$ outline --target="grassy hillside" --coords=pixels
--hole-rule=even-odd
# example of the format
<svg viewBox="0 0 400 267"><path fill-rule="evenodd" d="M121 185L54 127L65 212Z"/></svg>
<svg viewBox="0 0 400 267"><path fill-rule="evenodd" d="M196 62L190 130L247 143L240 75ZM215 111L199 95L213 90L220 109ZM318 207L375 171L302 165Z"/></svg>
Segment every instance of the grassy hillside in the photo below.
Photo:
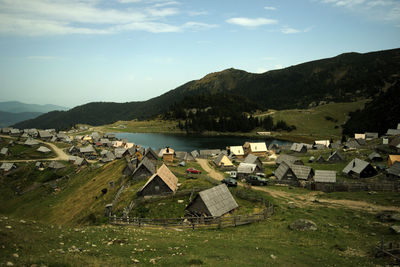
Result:
<svg viewBox="0 0 400 267"><path fill-rule="evenodd" d="M205 95L221 93L243 96L256 103L263 109L280 109L307 108L309 104L321 101L350 102L362 97L366 98L374 96L394 85L398 81L400 65L400 49L394 49L363 54L353 53L342 54L336 57L309 62L284 69L271 71L261 74L254 74L239 70L230 69L207 75L202 79L189 82L160 96L141 102L113 103L101 102L91 103L76 107L68 111L52 112L42 115L35 119L15 124L19 128L48 128L65 129L80 123L95 125L109 124L119 120L147 119L166 112L170 106L181 101L187 96Z"/></svg>
<svg viewBox="0 0 400 267"><path fill-rule="evenodd" d="M35 118L43 114L44 113L36 112L26 112L16 113L0 111L0 127L6 127L17 123L23 121Z"/></svg>

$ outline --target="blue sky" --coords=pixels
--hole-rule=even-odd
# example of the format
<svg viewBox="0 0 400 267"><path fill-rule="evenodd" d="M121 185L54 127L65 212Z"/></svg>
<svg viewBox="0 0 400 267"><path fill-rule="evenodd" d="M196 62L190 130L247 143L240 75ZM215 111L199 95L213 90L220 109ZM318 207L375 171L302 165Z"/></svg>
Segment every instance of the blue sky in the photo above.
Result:
<svg viewBox="0 0 400 267"><path fill-rule="evenodd" d="M146 100L166 92L190 80L199 79L209 73L223 70L231 67L257 73L289 66L317 59L335 56L344 52L367 52L400 47L400 0L238 0L234 1L222 0L215 1L205 0L54 0L0 0L0 101L13 100L41 104L56 104L70 107L94 101L107 101L122 102Z"/></svg>

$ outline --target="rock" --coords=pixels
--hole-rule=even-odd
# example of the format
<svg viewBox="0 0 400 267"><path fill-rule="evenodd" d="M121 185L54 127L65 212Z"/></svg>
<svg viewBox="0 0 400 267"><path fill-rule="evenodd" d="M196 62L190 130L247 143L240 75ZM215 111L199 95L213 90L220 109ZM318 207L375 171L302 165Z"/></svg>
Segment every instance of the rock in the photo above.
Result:
<svg viewBox="0 0 400 267"><path fill-rule="evenodd" d="M7 262L6 265L7 266L13 266L15 265L11 262Z"/></svg>
<svg viewBox="0 0 400 267"><path fill-rule="evenodd" d="M369 191L368 194L370 195L374 195L378 193L374 191L373 191Z"/></svg>
<svg viewBox="0 0 400 267"><path fill-rule="evenodd" d="M389 228L396 234L400 234L400 225L394 225Z"/></svg>
<svg viewBox="0 0 400 267"><path fill-rule="evenodd" d="M19 258L19 256L16 252L15 254L14 252L13 257L18 258Z"/></svg>
<svg viewBox="0 0 400 267"><path fill-rule="evenodd" d="M184 200L178 200L178 203L184 203Z"/></svg>
<svg viewBox="0 0 400 267"><path fill-rule="evenodd" d="M274 261L277 257L275 255L271 254L270 256Z"/></svg>
<svg viewBox="0 0 400 267"><path fill-rule="evenodd" d="M13 226L8 226L10 225L4 227L7 229L11 229L12 227Z"/></svg>
<svg viewBox="0 0 400 267"><path fill-rule="evenodd" d="M289 227L291 230L304 231L316 231L317 229L317 225L313 221L306 219L299 219L290 224Z"/></svg>

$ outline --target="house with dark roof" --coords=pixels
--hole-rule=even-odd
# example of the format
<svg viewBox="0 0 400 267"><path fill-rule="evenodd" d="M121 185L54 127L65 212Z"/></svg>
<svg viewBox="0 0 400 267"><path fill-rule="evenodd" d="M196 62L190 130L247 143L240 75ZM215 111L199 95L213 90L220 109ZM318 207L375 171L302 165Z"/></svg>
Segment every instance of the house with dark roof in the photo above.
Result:
<svg viewBox="0 0 400 267"><path fill-rule="evenodd" d="M16 169L18 167L13 163L9 162L5 162L1 164L0 169L0 170L4 172L8 172L12 170L12 169Z"/></svg>
<svg viewBox="0 0 400 267"><path fill-rule="evenodd" d="M65 168L65 165L60 162L56 161L51 161L49 165L48 164L48 168L56 170L60 169Z"/></svg>
<svg viewBox="0 0 400 267"><path fill-rule="evenodd" d="M7 147L3 147L0 151L0 155L3 156L7 156L11 155L11 153Z"/></svg>
<svg viewBox="0 0 400 267"><path fill-rule="evenodd" d="M81 147L79 150L79 152L83 157L87 157L92 155L96 155L96 151L92 145L89 145L85 147Z"/></svg>
<svg viewBox="0 0 400 267"><path fill-rule="evenodd" d="M293 164L289 166L290 168L293 172L295 176L298 180L312 180L310 179L314 176L314 172L312 168L308 166L302 165L297 165Z"/></svg>
<svg viewBox="0 0 400 267"><path fill-rule="evenodd" d="M234 210L239 207L237 203L230 192L228 188L225 184L222 184L200 192L199 192L197 196L192 200L186 208L186 212L189 216L204 217L220 217Z"/></svg>
<svg viewBox="0 0 400 267"><path fill-rule="evenodd" d="M140 180L144 180L152 176L156 171L156 167L149 159L145 157L137 166L136 168L130 176L130 179L137 181Z"/></svg>
<svg viewBox="0 0 400 267"><path fill-rule="evenodd" d="M148 196L168 194L174 194L177 189L178 179L168 168L164 163L156 173L152 175L144 186L136 193L140 196Z"/></svg>
<svg viewBox="0 0 400 267"><path fill-rule="evenodd" d="M370 161L381 161L379 162L383 161L383 160L382 156L378 153L376 152L372 152L368 157Z"/></svg>
<svg viewBox="0 0 400 267"><path fill-rule="evenodd" d="M331 153L328 158L327 160L329 163L333 163L342 162L345 160L343 156L341 155L339 151L335 150L337 151L331 152Z"/></svg>
<svg viewBox="0 0 400 267"><path fill-rule="evenodd" d="M391 167L386 170L386 176L390 179L400 179L400 162L395 162Z"/></svg>
<svg viewBox="0 0 400 267"><path fill-rule="evenodd" d="M247 177L247 176L252 174L256 172L257 166L256 164L245 163L243 161L242 164L241 162L237 168L237 178L240 179Z"/></svg>
<svg viewBox="0 0 400 267"><path fill-rule="evenodd" d="M29 146L35 146L40 144L35 140L31 138L28 138L24 143L24 145Z"/></svg>
<svg viewBox="0 0 400 267"><path fill-rule="evenodd" d="M262 171L264 170L263 165L263 164L260 158L253 154L249 154L244 160L244 163L256 164L257 165L256 172Z"/></svg>
<svg viewBox="0 0 400 267"><path fill-rule="evenodd" d="M370 140L379 138L379 134L376 132L366 132L365 134L367 142L369 140Z"/></svg>
<svg viewBox="0 0 400 267"><path fill-rule="evenodd" d="M344 145L344 148L349 149L359 149L361 146L357 140L353 140L355 139L347 141Z"/></svg>
<svg viewBox="0 0 400 267"><path fill-rule="evenodd" d="M53 136L49 131L41 130L39 130L38 133L38 137L42 140L46 141L50 141Z"/></svg>
<svg viewBox="0 0 400 267"><path fill-rule="evenodd" d="M336 171L326 170L316 170L313 178L314 182L319 183L335 183L336 181Z"/></svg>
<svg viewBox="0 0 400 267"><path fill-rule="evenodd" d="M154 165L156 165L158 160L158 156L157 155L152 148L150 148L150 147L146 149L144 154L144 158L146 158L151 161Z"/></svg>
<svg viewBox="0 0 400 267"><path fill-rule="evenodd" d="M321 155L314 161L317 163L326 163L326 161L322 155Z"/></svg>
<svg viewBox="0 0 400 267"><path fill-rule="evenodd" d="M294 164L299 165L304 165L304 163L297 157L285 154L281 154L276 160L276 165L278 166L283 162L284 162L288 165Z"/></svg>
<svg viewBox="0 0 400 267"><path fill-rule="evenodd" d="M363 160L356 158L349 162L349 164L343 169L343 173L353 178L366 178L371 177L377 174L377 172L373 166L369 163Z"/></svg>
<svg viewBox="0 0 400 267"><path fill-rule="evenodd" d="M292 151L296 153L306 153L307 151L307 146L301 143L293 143L290 149Z"/></svg>
<svg viewBox="0 0 400 267"><path fill-rule="evenodd" d="M397 136L393 138L389 143L389 147L390 147L397 152L400 152L400 136Z"/></svg>
<svg viewBox="0 0 400 267"><path fill-rule="evenodd" d="M275 177L279 180L292 181L297 180L297 178L293 171L288 164L284 161L279 166L275 171L274 173Z"/></svg>

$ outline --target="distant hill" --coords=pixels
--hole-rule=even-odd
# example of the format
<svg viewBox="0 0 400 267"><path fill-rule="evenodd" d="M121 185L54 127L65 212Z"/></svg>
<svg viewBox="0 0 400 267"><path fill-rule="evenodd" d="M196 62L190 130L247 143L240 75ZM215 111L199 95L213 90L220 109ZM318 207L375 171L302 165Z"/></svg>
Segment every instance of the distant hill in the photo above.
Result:
<svg viewBox="0 0 400 267"><path fill-rule="evenodd" d="M270 71L262 74L253 74L241 70L231 69L209 74L199 80L191 81L179 87L164 94L146 101L121 103L97 102L76 107L68 111L54 112L48 113L33 119L16 124L15 127L22 128L29 128L33 127L65 129L79 123L95 125L109 124L119 120L145 119L164 113L169 110L171 105L180 103L184 98L199 95L212 95L220 93L244 96L250 101L255 103L262 109L283 109L304 108L322 101L349 102L363 98L372 98L389 89L400 79L400 49L394 49L363 54L355 53L347 53L331 58L305 63L279 70Z"/></svg>
<svg viewBox="0 0 400 267"><path fill-rule="evenodd" d="M35 118L44 113L36 112L27 112L15 113L0 111L0 127L6 127L17 123L23 121Z"/></svg>
<svg viewBox="0 0 400 267"><path fill-rule="evenodd" d="M28 104L16 101L8 101L6 102L0 102L0 111L16 113L27 112L34 112L45 113L56 110L62 110L64 111L69 109L70 108L49 104L44 105L32 104Z"/></svg>

